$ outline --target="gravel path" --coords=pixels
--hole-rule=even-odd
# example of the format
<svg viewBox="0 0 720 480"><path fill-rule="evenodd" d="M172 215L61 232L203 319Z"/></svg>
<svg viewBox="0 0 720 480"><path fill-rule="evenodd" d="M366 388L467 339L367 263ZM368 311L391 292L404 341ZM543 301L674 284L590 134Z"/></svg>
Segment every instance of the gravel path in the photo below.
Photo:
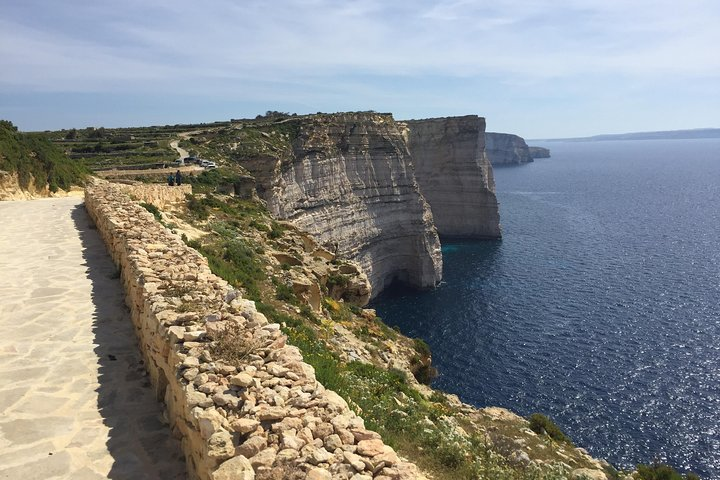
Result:
<svg viewBox="0 0 720 480"><path fill-rule="evenodd" d="M27 201L0 202L0 394L0 479L26 480L67 479L185 479L185 466L178 442L171 438L169 428L161 420L161 410L145 374L129 314L123 302L124 294L116 271L78 196Z"/></svg>

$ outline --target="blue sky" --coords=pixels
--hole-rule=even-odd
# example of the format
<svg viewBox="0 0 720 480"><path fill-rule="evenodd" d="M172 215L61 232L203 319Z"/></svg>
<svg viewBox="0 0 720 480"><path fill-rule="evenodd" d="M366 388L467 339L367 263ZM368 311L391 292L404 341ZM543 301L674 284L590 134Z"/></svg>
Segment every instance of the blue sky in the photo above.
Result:
<svg viewBox="0 0 720 480"><path fill-rule="evenodd" d="M204 0L3 0L0 18L0 118L10 119L24 131L92 126L132 126L211 121L254 116L269 110L303 113L366 110L393 112L397 119L476 114L486 117L489 131L514 132L529 139L668 129L720 127L720 3L716 0L481 0L360 0Z"/></svg>

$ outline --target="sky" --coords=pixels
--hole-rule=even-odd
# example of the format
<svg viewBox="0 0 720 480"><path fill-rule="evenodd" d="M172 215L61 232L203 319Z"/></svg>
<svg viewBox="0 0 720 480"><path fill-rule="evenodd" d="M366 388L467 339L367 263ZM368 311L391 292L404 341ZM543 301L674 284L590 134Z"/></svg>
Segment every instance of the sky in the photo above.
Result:
<svg viewBox="0 0 720 480"><path fill-rule="evenodd" d="M398 119L477 114L486 118L488 131L515 133L529 139L584 136L607 133L720 127L720 3L716 0L350 0L2 0L0 19L0 116L26 131L94 126L117 127L207 122L256 116L269 110L297 113L373 110L392 113Z"/></svg>

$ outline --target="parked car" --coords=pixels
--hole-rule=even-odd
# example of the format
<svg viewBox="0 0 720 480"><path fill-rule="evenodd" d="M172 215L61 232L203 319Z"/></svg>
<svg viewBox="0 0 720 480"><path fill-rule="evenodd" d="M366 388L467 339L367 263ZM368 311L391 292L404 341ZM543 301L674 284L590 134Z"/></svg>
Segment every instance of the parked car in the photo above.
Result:
<svg viewBox="0 0 720 480"><path fill-rule="evenodd" d="M212 169L217 168L217 167L216 163L208 160L203 160L200 162L200 166L207 169Z"/></svg>

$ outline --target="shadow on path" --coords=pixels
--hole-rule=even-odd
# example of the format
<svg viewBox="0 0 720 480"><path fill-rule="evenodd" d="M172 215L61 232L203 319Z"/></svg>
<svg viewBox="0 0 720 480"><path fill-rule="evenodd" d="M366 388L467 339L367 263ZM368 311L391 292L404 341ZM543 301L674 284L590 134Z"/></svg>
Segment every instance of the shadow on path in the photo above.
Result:
<svg viewBox="0 0 720 480"><path fill-rule="evenodd" d="M124 302L125 294L122 287L118 271L111 259L101 238L85 209L84 204L80 204L72 212L72 217L81 239L88 277L92 283L92 301L95 308L93 316L94 349L98 358L98 408L105 424L110 430L107 448L114 461L107 478L115 480L152 480L157 479L180 480L186 478L185 464L179 441L171 437L170 429L162 420L162 409L155 396L145 371L129 311Z"/></svg>

